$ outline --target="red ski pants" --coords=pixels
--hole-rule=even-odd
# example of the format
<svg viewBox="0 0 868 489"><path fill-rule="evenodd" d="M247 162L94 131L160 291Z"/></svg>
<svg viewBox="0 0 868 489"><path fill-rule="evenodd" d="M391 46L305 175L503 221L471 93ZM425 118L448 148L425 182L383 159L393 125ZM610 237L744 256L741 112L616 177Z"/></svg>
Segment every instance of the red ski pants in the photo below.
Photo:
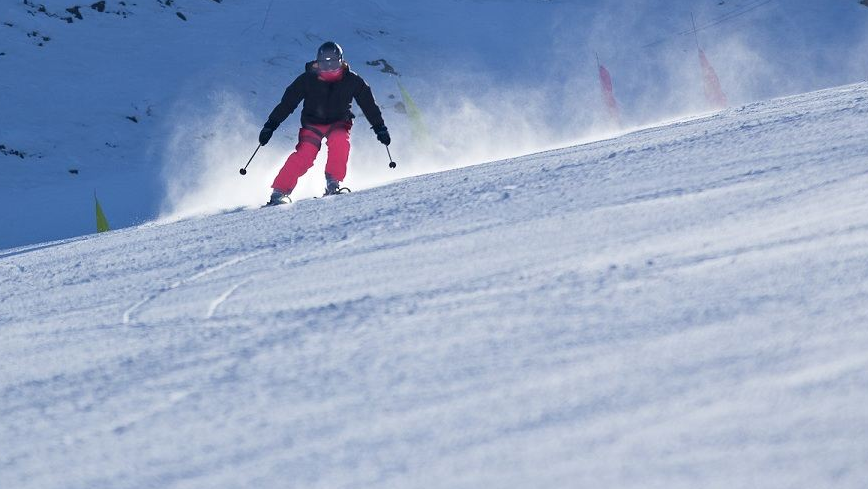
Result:
<svg viewBox="0 0 868 489"><path fill-rule="evenodd" d="M333 179L340 181L345 179L350 148L350 131L353 123L349 121L341 121L330 125L306 124L299 130L299 141L294 151L288 158L272 184L272 188L285 193L291 192L295 187L299 178L311 168L322 144L322 139L327 139L328 154L325 172Z"/></svg>

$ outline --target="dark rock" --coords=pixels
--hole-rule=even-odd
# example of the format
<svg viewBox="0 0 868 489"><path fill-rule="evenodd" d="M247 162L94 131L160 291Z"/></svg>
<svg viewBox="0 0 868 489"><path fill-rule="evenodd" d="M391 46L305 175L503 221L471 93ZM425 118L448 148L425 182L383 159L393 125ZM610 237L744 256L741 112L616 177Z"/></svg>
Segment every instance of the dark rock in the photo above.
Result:
<svg viewBox="0 0 868 489"><path fill-rule="evenodd" d="M73 17L64 17L58 14L51 12L42 4L38 5L29 0L23 0L23 4L28 7L27 11L32 15L39 13L51 18L54 18L62 20L68 23L73 23ZM12 24L6 24L12 27Z"/></svg>
<svg viewBox="0 0 868 489"><path fill-rule="evenodd" d="M376 67L378 66L382 66L380 71L391 75L400 76L388 62L384 59L378 59L380 60L368 61L366 63L367 65Z"/></svg>
<svg viewBox="0 0 868 489"><path fill-rule="evenodd" d="M860 4L865 6L868 7L868 0L861 0L860 3Z"/></svg>
<svg viewBox="0 0 868 489"><path fill-rule="evenodd" d="M106 8L106 4L105 0L101 0L89 6L92 8L92 9L102 13L103 11L104 13Z"/></svg>
<svg viewBox="0 0 868 489"><path fill-rule="evenodd" d="M76 19L83 20L83 17L80 11L80 7L79 6L75 6L73 7L67 8L66 11L73 15Z"/></svg>
<svg viewBox="0 0 868 489"><path fill-rule="evenodd" d="M127 119L135 123L137 123L139 122L137 117L135 116L126 116L126 120Z"/></svg>
<svg viewBox="0 0 868 489"><path fill-rule="evenodd" d="M186 15L185 17L181 12L176 12L176 15L181 19L185 21L187 21Z"/></svg>
<svg viewBox="0 0 868 489"><path fill-rule="evenodd" d="M70 174L77 175L79 174L79 170L77 169L69 169L68 171Z"/></svg>
<svg viewBox="0 0 868 489"><path fill-rule="evenodd" d="M0 145L0 154L8 156L17 156L23 160L27 155L26 153L12 149L13 148L8 148L4 145Z"/></svg>

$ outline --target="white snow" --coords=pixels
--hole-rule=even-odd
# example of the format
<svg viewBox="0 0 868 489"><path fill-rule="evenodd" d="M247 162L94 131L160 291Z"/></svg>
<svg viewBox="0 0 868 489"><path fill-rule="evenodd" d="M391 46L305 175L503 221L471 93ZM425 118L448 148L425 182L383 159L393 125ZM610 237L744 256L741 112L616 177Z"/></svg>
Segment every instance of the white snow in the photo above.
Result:
<svg viewBox="0 0 868 489"><path fill-rule="evenodd" d="M864 487L868 474L868 191L868 83L764 102L642 130L613 139L408 179L338 197L122 230L0 252L0 488L347 487L705 487Z"/></svg>

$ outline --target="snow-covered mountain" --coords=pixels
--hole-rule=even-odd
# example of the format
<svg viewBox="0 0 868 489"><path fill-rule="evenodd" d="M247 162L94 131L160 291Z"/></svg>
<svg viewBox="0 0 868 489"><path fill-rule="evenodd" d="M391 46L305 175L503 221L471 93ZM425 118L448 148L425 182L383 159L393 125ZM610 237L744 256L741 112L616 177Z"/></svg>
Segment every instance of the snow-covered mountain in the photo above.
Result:
<svg viewBox="0 0 868 489"><path fill-rule="evenodd" d="M868 124L868 84L864 83L735 108L594 143L418 177L337 197L117 231L0 252L0 488L461 487L815 487L862 488L868 478L868 299Z"/></svg>
<svg viewBox="0 0 868 489"><path fill-rule="evenodd" d="M94 230L93 194L96 190L114 227L262 203L272 176L294 144L294 117L266 150L258 155L246 179L236 173L252 152L258 129L288 83L325 38L343 43L352 66L371 82L396 140L393 146L399 169L388 171L383 152L362 123L356 128L348 185L360 190L400 178L610 136L597 85L595 52L612 72L627 128L706 111L689 14L696 14L699 40L714 65L733 105L863 80L868 70L865 54L867 9L855 0L705 0L583 1L514 0L411 2L384 0L285 2L270 0L108 0L78 4L73 0L7 0L0 9L0 248L79 235ZM432 145L415 145L393 74L397 74L424 114ZM313 196L322 185L319 168L302 181L299 196Z"/></svg>

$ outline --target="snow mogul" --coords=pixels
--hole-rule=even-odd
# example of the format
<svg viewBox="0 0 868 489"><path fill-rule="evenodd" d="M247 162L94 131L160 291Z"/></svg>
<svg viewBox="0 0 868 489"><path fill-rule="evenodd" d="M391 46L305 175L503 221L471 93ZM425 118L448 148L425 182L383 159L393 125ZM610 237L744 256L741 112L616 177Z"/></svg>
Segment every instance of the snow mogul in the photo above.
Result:
<svg viewBox="0 0 868 489"><path fill-rule="evenodd" d="M290 203L290 195L300 177L312 166L325 138L328 149L328 155L325 170L326 186L324 195L334 195L348 190L341 188L341 181L345 178L350 149L350 133L355 115L350 111L353 99L357 102L380 142L388 147L391 140L380 109L376 103L370 87L362 77L350 70L349 65L344 61L342 48L334 42L327 42L318 48L316 60L306 63L305 72L296 78L286 90L280 102L270 114L259 136L259 143L264 146L268 143L276 129L297 107L303 99L304 103L301 115L301 126L295 151L289 156L272 184L273 191L267 205Z"/></svg>

